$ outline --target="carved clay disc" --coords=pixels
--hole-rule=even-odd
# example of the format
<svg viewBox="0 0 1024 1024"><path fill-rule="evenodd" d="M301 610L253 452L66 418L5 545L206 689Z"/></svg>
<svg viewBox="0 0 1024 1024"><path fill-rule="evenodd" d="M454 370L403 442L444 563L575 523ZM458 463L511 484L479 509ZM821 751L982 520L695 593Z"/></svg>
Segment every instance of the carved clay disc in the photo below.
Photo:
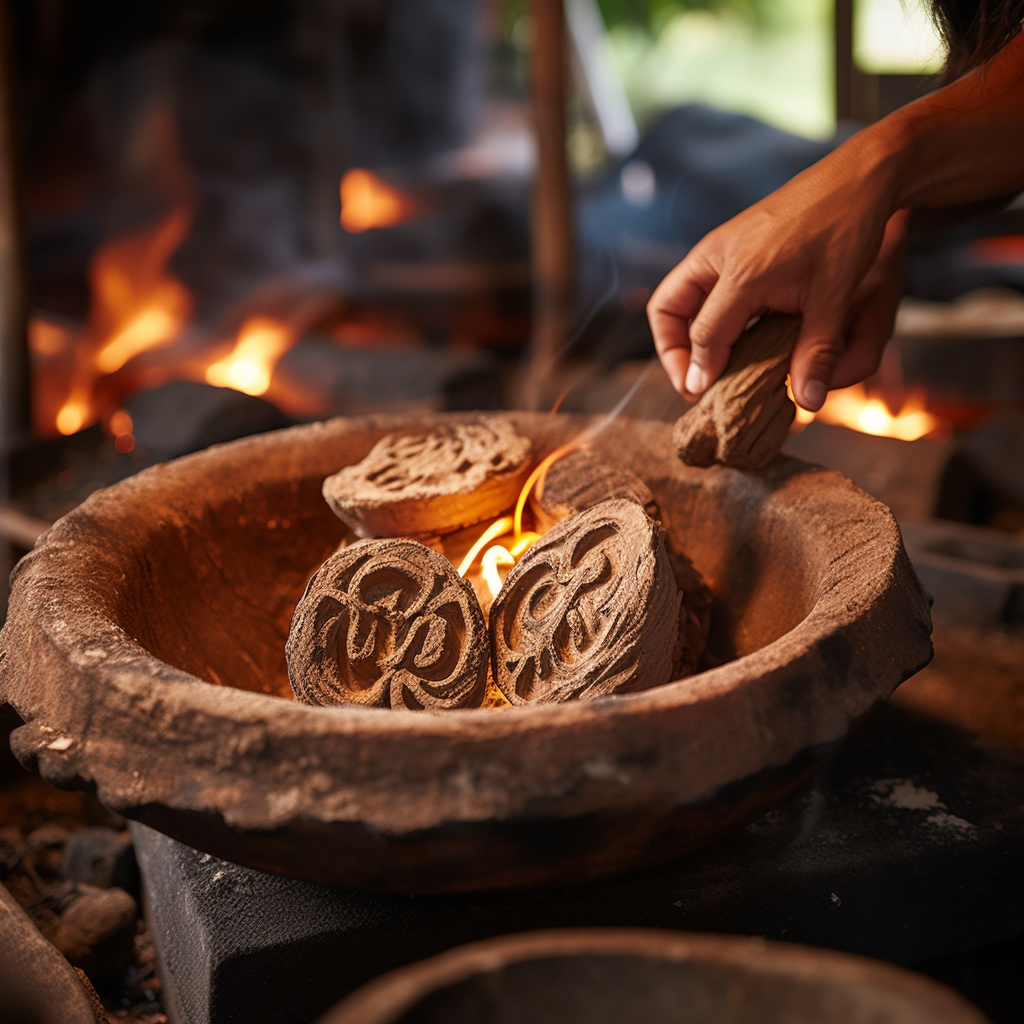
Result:
<svg viewBox="0 0 1024 1024"><path fill-rule="evenodd" d="M582 511L611 498L626 498L642 506L653 519L659 517L656 501L648 486L635 474L625 467L608 463L589 451L580 449L557 460L550 466L541 488L536 488L531 495L530 504L540 531L545 531L575 512Z"/></svg>
<svg viewBox="0 0 1024 1024"><path fill-rule="evenodd" d="M673 654L673 678L685 677L696 671L699 660L707 645L710 623L712 595L703 578L690 559L678 548L671 535L667 535L666 545L670 563L681 598L679 613L679 631Z"/></svg>
<svg viewBox="0 0 1024 1024"><path fill-rule="evenodd" d="M680 598L666 550L662 531L634 501L614 498L560 522L533 544L509 574L490 611L492 668L495 681L511 704L562 702L646 689L670 681L679 623Z"/></svg>
<svg viewBox="0 0 1024 1024"><path fill-rule="evenodd" d="M486 624L474 592L446 558L411 539L361 540L330 556L312 578L293 615L286 651L289 680L297 700L319 706L345 704L438 710L478 705L483 695L488 665Z"/></svg>
<svg viewBox="0 0 1024 1024"><path fill-rule="evenodd" d="M486 417L442 425L421 433L388 436L381 440L360 463L346 468L324 480L323 493L332 510L361 536L395 536L445 534L498 515L513 505L529 471L531 446L506 419Z"/></svg>

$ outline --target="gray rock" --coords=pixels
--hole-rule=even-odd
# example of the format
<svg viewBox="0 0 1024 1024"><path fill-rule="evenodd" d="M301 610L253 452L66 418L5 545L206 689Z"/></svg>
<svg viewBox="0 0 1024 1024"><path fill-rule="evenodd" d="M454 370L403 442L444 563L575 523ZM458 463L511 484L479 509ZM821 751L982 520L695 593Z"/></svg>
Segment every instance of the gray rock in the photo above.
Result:
<svg viewBox="0 0 1024 1024"><path fill-rule="evenodd" d="M126 970L131 959L136 931L137 906L135 901L127 892L118 888L100 889L82 885L78 894L62 913L53 943L74 967L82 969L91 980L99 982L120 977Z"/></svg>
<svg viewBox="0 0 1024 1024"><path fill-rule="evenodd" d="M116 886L129 890L135 887L137 872L131 840L124 834L114 829L105 827L88 827L75 832L64 845L59 873L66 879L102 888Z"/></svg>

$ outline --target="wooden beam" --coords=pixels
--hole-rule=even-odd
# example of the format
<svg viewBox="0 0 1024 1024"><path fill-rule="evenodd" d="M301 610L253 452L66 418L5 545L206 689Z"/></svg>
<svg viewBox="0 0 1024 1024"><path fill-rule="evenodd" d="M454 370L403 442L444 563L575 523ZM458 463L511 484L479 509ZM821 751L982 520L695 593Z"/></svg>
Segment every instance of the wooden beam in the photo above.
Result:
<svg viewBox="0 0 1024 1024"><path fill-rule="evenodd" d="M533 33L531 64L532 95L537 147L537 165L532 204L533 334L526 377L526 404L532 404L538 382L551 371L570 331L574 283L574 252L571 185L566 155L566 26L563 0L531 0Z"/></svg>

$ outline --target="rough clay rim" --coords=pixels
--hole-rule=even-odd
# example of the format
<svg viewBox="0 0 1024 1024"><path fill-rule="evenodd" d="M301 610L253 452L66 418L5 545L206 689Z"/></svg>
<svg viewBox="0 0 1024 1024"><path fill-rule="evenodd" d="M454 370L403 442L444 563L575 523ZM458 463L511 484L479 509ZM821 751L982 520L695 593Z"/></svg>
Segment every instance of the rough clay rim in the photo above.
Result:
<svg viewBox="0 0 1024 1024"><path fill-rule="evenodd" d="M808 615L797 626L761 649L703 673L650 690L584 704L531 706L501 710L465 709L434 715L365 708L346 715L337 709L309 707L268 695L214 685L161 661L130 638L110 619L95 613L73 631L58 616L40 617L33 624L76 677L90 670L99 685L121 690L134 699L157 677L187 699L189 713L206 717L212 728L249 728L273 717L275 734L283 740L302 737L321 742L333 734L341 740L399 741L409 738L466 744L495 744L570 728L577 737L589 733L577 761L616 747L616 741L648 719L761 686L782 670L818 669L817 646L856 623L859 612L885 597L910 568L895 520L886 508L838 474L808 465L788 481L811 500L807 519L822 513L824 481L837 483L886 545L883 571L870 578L855 606L844 602L836 587L821 590ZM10 666L0 666L1 697L29 710L27 722L46 777L86 779L109 806L132 809L154 801L183 811L208 810L240 828L279 828L295 820L362 821L383 833L399 834L431 827L431 823L479 820L475 807L493 795L485 782L471 806L453 796L440 802L427 821L397 825L380 806L369 816L362 807L344 814L329 813L308 799L302 807L271 807L273 794L257 778L230 788L216 787L217 799L203 807L176 787L173 798L152 793L148 779L126 786L124 766L102 752L116 740L124 751L140 741L133 732L106 737L98 752L90 742L57 747L46 742L57 731L75 733L75 723L48 724L45 685L22 669L13 687L3 678ZM70 565L75 582L85 587L87 572L66 552L57 554L68 530L103 526L105 502L134 494L151 497L187 484L194 471L212 473L248 446L258 458L269 444L279 457L297 444L325 442L325 430L337 436L421 426L432 417L380 416L347 418L282 430L217 446L143 472L90 498L39 538L30 563L23 563L14 596L39 572L45 583L52 570L38 570L35 557L46 551ZM787 737L784 743L767 740L751 761L780 768L801 750L838 741L855 719L930 660L930 647L919 663L902 668L868 695L857 689L841 699L803 735ZM87 637L101 635L105 628L136 654L131 674L119 666L85 663ZM504 819L548 794L527 789L508 805L490 812ZM657 779L646 788L643 774L632 780L630 800L638 804L665 788ZM742 774L703 784L700 792L675 793L683 801L705 797ZM669 444L671 426L657 423ZM689 472L727 474L737 471L714 469ZM530 414L509 414L520 422ZM819 534L827 541L830 533L819 527Z"/></svg>
<svg viewBox="0 0 1024 1024"><path fill-rule="evenodd" d="M537 959L588 955L633 955L656 959L740 967L759 973L800 979L825 976L849 987L865 985L912 999L928 1010L939 1024L987 1024L987 1019L958 993L929 978L894 965L851 954L794 943L773 942L763 938L636 928L577 928L518 933L470 943L386 973L358 989L321 1018L317 1024L390 1024L428 994L482 973L490 972L514 963Z"/></svg>

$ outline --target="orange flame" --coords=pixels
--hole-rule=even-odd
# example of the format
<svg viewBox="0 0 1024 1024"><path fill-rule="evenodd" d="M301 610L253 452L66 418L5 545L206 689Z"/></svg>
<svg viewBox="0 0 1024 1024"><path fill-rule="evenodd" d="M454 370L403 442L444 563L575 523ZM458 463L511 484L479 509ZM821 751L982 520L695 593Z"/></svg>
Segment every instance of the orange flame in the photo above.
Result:
<svg viewBox="0 0 1024 1024"><path fill-rule="evenodd" d="M83 428L116 409L116 387L97 390L99 379L116 373L143 352L164 347L177 340L192 314L192 298L186 287L167 272L169 261L190 230L192 219L191 190L168 108L154 107L146 126L146 155L152 160L156 182L173 208L162 220L139 231L107 241L94 253L89 270L91 305L89 323L85 330L61 328L40 315L30 325L30 345L34 358L47 361L49 380L40 383L40 406L47 409L48 422L36 421L37 429L70 434ZM63 373L65 391L61 395L59 379ZM64 356L59 373L55 360Z"/></svg>
<svg viewBox="0 0 1024 1024"><path fill-rule="evenodd" d="M350 233L362 233L369 229L391 227L407 220L419 213L419 206L415 199L392 187L368 170L358 168L348 171L340 180L341 215L340 221L343 228Z"/></svg>
<svg viewBox="0 0 1024 1024"><path fill-rule="evenodd" d="M274 368L279 360L291 347L295 340L295 332L288 324L266 316L254 316L247 319L240 328L235 346L225 358L210 365L205 372L205 380L212 385L231 388L255 396L262 395L269 389Z"/></svg>
<svg viewBox="0 0 1024 1024"><path fill-rule="evenodd" d="M89 272L94 306L93 324L102 339L95 356L95 365L102 375L114 373L136 356L147 350L165 346L176 339L191 315L192 299L184 285L166 274L167 263L187 234L191 224L191 213L180 207L158 224L132 236L116 239L103 245L94 258Z"/></svg>
<svg viewBox="0 0 1024 1024"><path fill-rule="evenodd" d="M521 555L542 535L536 532L523 529L523 516L530 493L536 489L538 497L542 497L544 482L549 469L556 461L580 447L589 439L589 435L585 432L576 438L556 449L543 459L531 472L520 491L513 515L501 517L493 522L474 543L464 557L457 570L460 576L466 576L482 551L481 573L493 600L499 593L504 581L498 569L498 565L512 567ZM504 543L491 543L502 539Z"/></svg>
<svg viewBox="0 0 1024 1024"><path fill-rule="evenodd" d="M816 418L828 424L844 426L863 433L907 441L928 437L938 440L948 439L950 427L947 421L927 411L924 392L912 390L907 393L898 411L893 412L881 397L869 395L863 385L859 384L830 392L822 409L816 414Z"/></svg>

